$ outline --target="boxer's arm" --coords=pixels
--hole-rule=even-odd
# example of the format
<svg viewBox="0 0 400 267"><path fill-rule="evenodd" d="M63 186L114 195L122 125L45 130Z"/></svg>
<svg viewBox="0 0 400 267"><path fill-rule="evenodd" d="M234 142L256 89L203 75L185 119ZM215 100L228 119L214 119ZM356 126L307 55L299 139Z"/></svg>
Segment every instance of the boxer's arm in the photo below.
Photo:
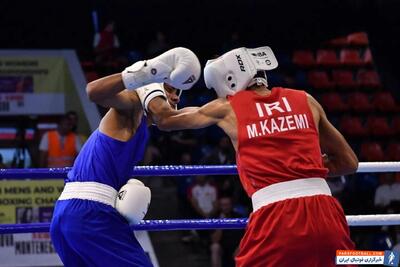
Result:
<svg viewBox="0 0 400 267"><path fill-rule="evenodd" d="M227 102L225 99L219 98L201 107L189 107L179 110L174 110L163 100L152 101L149 106L151 114L157 127L162 130L167 131L186 129L195 129L204 128L215 124L219 124L224 119L227 114L228 110L226 106Z"/></svg>
<svg viewBox="0 0 400 267"><path fill-rule="evenodd" d="M319 103L314 99L309 97L309 99L313 113L313 115L317 113L319 120L317 124L318 125L319 133L320 144L322 153L324 153L328 156L324 160L325 168L326 166L329 170L328 176L337 176L349 174L353 173L357 170L358 166L358 161L357 157L343 136L329 121L323 109Z"/></svg>
<svg viewBox="0 0 400 267"><path fill-rule="evenodd" d="M88 96L91 101L104 107L109 108L114 108L118 110L131 110L142 105L136 93L126 90L120 73L111 75L107 76L88 83L86 90Z"/></svg>
<svg viewBox="0 0 400 267"><path fill-rule="evenodd" d="M189 90L197 81L201 71L200 63L196 55L187 48L178 47L169 50L154 58L136 62L132 65L126 68L120 73L107 76L89 83L86 89L89 99L94 102L105 107L112 108L122 111L136 109L135 105L140 105L140 100L138 94L129 92L137 89L142 88L142 96L149 96L143 90L142 86L158 83L165 82L176 88L183 90ZM151 90L155 90L152 86ZM146 109L146 105L142 106Z"/></svg>
<svg viewBox="0 0 400 267"><path fill-rule="evenodd" d="M99 130L104 134L117 140L126 141L130 139L134 131L139 124L142 107L137 93L126 90L122 81L121 74L113 74L89 83L86 88L87 94L90 100L100 105L110 109L102 119L99 125Z"/></svg>

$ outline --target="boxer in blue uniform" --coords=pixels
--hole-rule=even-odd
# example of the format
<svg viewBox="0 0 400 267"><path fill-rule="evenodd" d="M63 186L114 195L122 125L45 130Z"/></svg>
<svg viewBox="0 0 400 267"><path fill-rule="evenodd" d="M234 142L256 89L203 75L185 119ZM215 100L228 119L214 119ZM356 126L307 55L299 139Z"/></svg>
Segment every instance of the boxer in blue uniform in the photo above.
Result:
<svg viewBox="0 0 400 267"><path fill-rule="evenodd" d="M55 248L65 266L152 266L151 261L139 244L130 228L129 223L138 223L144 216L150 201L150 190L139 181L130 180L132 168L142 159L148 137L147 127L152 123L152 117L158 115L147 108L148 102L157 97L164 97L174 109L179 101L178 90L190 89L200 76L200 64L193 52L184 48L174 48L153 59L138 62L127 68L122 72L99 79L88 84L87 89L88 97L94 102L110 109L102 119L98 128L91 135L83 147L68 175L63 192L56 203L50 229L52 241ZM121 187L124 189L123 194L117 194Z"/></svg>

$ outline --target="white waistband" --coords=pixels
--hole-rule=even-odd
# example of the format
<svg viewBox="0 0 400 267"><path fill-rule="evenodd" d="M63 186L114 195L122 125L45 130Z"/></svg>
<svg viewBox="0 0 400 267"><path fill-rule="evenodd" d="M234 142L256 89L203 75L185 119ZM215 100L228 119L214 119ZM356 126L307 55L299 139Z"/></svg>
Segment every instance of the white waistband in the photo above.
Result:
<svg viewBox="0 0 400 267"><path fill-rule="evenodd" d="M257 211L260 208L267 205L275 202L292 198L304 197L308 196L321 195L327 195L331 196L331 192L329 187L325 179L321 178L307 178L303 179L299 179L273 184L257 191L252 195L253 212Z"/></svg>
<svg viewBox="0 0 400 267"><path fill-rule="evenodd" d="M79 199L96 201L105 204L115 207L115 203L118 192L112 187L108 185L96 182L68 182L65 186L63 191L60 196L58 200Z"/></svg>

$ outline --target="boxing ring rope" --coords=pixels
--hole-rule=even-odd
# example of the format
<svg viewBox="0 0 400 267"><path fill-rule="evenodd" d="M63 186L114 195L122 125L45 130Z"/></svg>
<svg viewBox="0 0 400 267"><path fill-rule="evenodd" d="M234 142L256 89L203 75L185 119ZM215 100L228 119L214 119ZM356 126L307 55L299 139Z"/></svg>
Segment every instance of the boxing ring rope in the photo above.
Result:
<svg viewBox="0 0 400 267"><path fill-rule="evenodd" d="M175 220L144 220L139 224L135 225L131 225L132 230L161 231L181 230L194 229L198 230L207 229L240 229L245 227L247 223L248 218L235 218L231 219ZM237 174L236 165L169 165L167 166L137 166L133 168L132 176L183 176L206 175L233 175ZM5 179L20 179L35 178L33 179L65 178L70 168L51 168L49 169L0 169L0 180ZM352 215L346 216L349 226L372 226L395 225L400 225L400 214L382 214L378 215ZM50 223L31 223L29 224L0 224L0 234L49 232ZM400 162L361 162L356 173L375 172L400 172Z"/></svg>
<svg viewBox="0 0 400 267"><path fill-rule="evenodd" d="M184 176L207 175L237 175L237 170L236 165L166 165L164 166L135 166L132 171L132 176ZM54 168L46 169L48 168L25 169L0 169L0 179L25 179L30 178L39 179L62 178L66 178L68 171L72 168L68 167L63 168ZM400 162L360 162L357 173L382 172L400 172Z"/></svg>
<svg viewBox="0 0 400 267"><path fill-rule="evenodd" d="M144 220L139 224L135 225L131 225L131 229L135 231L161 231L184 230L195 230L218 229L241 229L246 227L248 219L246 218L233 218L231 219L206 219L196 220L192 219L178 220ZM372 226L395 225L400 225L400 214L383 214L381 215L356 215L346 216L347 221L350 226ZM23 233L27 233L48 232L50 227L50 223L33 223L29 224L0 224L0 234Z"/></svg>

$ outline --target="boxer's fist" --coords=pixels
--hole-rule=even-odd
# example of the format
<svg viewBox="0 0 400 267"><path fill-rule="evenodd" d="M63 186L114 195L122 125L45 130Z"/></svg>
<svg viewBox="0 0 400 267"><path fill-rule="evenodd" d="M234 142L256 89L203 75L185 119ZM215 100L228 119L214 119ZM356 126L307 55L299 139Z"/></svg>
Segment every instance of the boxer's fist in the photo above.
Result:
<svg viewBox="0 0 400 267"><path fill-rule="evenodd" d="M122 72L122 77L124 84L127 89L133 90L139 87L152 83L158 83L165 82L177 89L186 90L190 89L195 84L199 78L201 70L201 66L197 57L192 51L186 48L179 47L170 50L150 60L139 61L128 67Z"/></svg>
<svg viewBox="0 0 400 267"><path fill-rule="evenodd" d="M130 179L127 184L126 184L119 190L116 201L116 208L122 216L126 218L130 224L137 224L143 219L147 212L151 199L151 192L149 188L145 186L142 182L136 179Z"/></svg>

